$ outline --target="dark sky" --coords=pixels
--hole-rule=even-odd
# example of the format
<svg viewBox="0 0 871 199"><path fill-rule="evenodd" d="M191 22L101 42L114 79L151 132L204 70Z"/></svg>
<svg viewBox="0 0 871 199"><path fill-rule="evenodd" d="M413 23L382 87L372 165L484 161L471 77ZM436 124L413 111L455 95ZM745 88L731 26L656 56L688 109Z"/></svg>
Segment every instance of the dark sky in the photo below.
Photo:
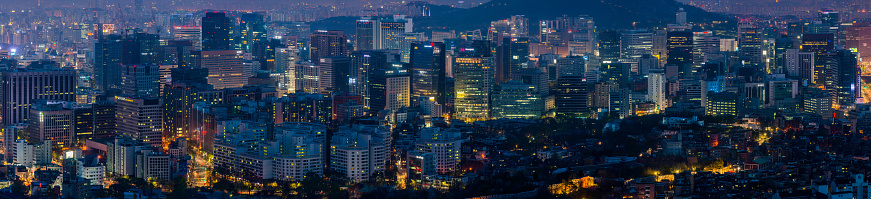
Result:
<svg viewBox="0 0 871 199"><path fill-rule="evenodd" d="M391 2L387 0L292 0L142 0L144 5L149 7L153 5L168 5L173 1L180 5L188 5L205 4L208 6L201 6L204 8L231 9L237 7L240 9L252 9L252 7L256 7L271 8L277 5L283 5L299 3L304 3L316 5L334 5L338 2L344 2L359 5L369 2L376 5L382 4L382 2ZM133 5L134 0L0 0L0 10L25 9L32 8L40 4L43 6L56 7L90 7L97 1L104 2L104 4L110 4ZM436 4L450 4L460 0L423 0ZM489 1L487 0L463 0L466 2L473 3L471 2L479 3Z"/></svg>

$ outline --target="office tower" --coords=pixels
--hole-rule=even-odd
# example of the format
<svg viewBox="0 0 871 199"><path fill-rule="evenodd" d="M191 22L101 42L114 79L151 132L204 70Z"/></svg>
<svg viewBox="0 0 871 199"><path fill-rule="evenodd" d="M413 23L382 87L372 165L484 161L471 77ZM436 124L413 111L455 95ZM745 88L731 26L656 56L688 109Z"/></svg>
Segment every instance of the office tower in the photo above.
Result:
<svg viewBox="0 0 871 199"><path fill-rule="evenodd" d="M518 81L524 84L532 85L536 86L534 92L538 94L546 94L550 91L550 87L548 78L547 73L542 72L542 69L538 68L525 68L520 71L520 73L516 74L512 77L513 81Z"/></svg>
<svg viewBox="0 0 871 199"><path fill-rule="evenodd" d="M649 74L651 69L661 69L660 65L660 60L656 57L652 55L648 54L646 54L641 56L638 60L638 73L636 73L640 76L645 76Z"/></svg>
<svg viewBox="0 0 871 199"><path fill-rule="evenodd" d="M665 95L667 94L666 91L667 90L665 77L663 69L652 69L648 75L647 84L648 82L647 92L648 100L652 102L656 105L656 110L662 110L670 106L667 103Z"/></svg>
<svg viewBox="0 0 871 199"><path fill-rule="evenodd" d="M239 34L240 40L235 42L240 44L241 49L246 53L252 53L252 55L255 60L266 59L266 47L268 43L266 28L266 25L261 15L257 13L243 13L240 18Z"/></svg>
<svg viewBox="0 0 871 199"><path fill-rule="evenodd" d="M392 139L390 130L382 126L373 126L356 125L349 127L342 127L332 136L330 148L331 169L339 175L336 176L347 179L352 182L361 182L370 180L376 174L385 170L389 160L389 151L390 143Z"/></svg>
<svg viewBox="0 0 871 199"><path fill-rule="evenodd" d="M653 41L653 34L645 29L637 29L623 32L620 40L621 58L636 61L643 55L652 53Z"/></svg>
<svg viewBox="0 0 871 199"><path fill-rule="evenodd" d="M159 54L160 49L159 36L154 34L140 33L136 33L131 35L127 35L122 41L122 57L121 62L123 65L138 64L152 64L162 62L160 59Z"/></svg>
<svg viewBox="0 0 871 199"><path fill-rule="evenodd" d="M826 61L826 54L830 51L834 49L834 38L832 34L804 34L802 37L802 43L800 47L801 52L814 52L814 58L813 62L814 66L812 83L817 84L824 84L826 81L825 65Z"/></svg>
<svg viewBox="0 0 871 199"><path fill-rule="evenodd" d="M833 107L835 101L833 96L829 92L817 87L807 87L807 91L803 92L802 101L802 107L805 113L810 113L822 116L824 118L831 118L835 110Z"/></svg>
<svg viewBox="0 0 871 199"><path fill-rule="evenodd" d="M339 56L347 56L348 54L346 39L342 31L327 31L319 30L311 35L311 47L310 51L311 55L311 59L314 64L319 64L321 58Z"/></svg>
<svg viewBox="0 0 871 199"><path fill-rule="evenodd" d="M667 32L667 59L666 63L670 65L675 65L680 68L681 74L681 78L693 76L691 69L693 54L692 55L693 39L693 33L686 31L680 31L676 32Z"/></svg>
<svg viewBox="0 0 871 199"><path fill-rule="evenodd" d="M616 116L620 118L625 118L631 116L632 114L631 90L628 88L620 88L616 89L612 89L609 95L609 112L612 116Z"/></svg>
<svg viewBox="0 0 871 199"><path fill-rule="evenodd" d="M860 91L861 93L860 73L857 55L849 50L840 49L829 53L827 55L826 63L827 73L830 72L829 76L832 86L827 88L834 91L837 105L842 108L852 107L855 103L857 98L861 97Z"/></svg>
<svg viewBox="0 0 871 199"><path fill-rule="evenodd" d="M202 50L202 31L200 26L174 26L172 30L173 40L187 41L191 41L194 48L194 50Z"/></svg>
<svg viewBox="0 0 871 199"><path fill-rule="evenodd" d="M505 37L502 42L502 46L498 47L497 60L495 71L496 71L496 81L500 83L510 81L513 76L519 73L522 68L526 68L529 61L529 41L527 37Z"/></svg>
<svg viewBox="0 0 871 199"><path fill-rule="evenodd" d="M499 40L501 36L514 37L528 37L529 33L528 26L529 28L528 20L529 19L522 15L514 15L510 17L511 18L496 21L492 21L488 30L488 39L493 41Z"/></svg>
<svg viewBox="0 0 871 199"><path fill-rule="evenodd" d="M713 36L713 32L709 31L705 31L703 32L693 32L693 66L696 67L696 71L698 71L698 67L700 67L703 63L709 59L707 55L715 54L720 52L720 37Z"/></svg>
<svg viewBox="0 0 871 199"><path fill-rule="evenodd" d="M448 174L459 169L460 161L460 153L464 139L462 138L462 134L459 130L455 129L429 128L424 128L419 131L419 136L414 143L416 143L415 150L418 154L433 154L434 162L436 172L440 174Z"/></svg>
<svg viewBox="0 0 871 199"><path fill-rule="evenodd" d="M581 56L568 56L570 57L557 58L557 79L564 76L582 76L586 71L586 58Z"/></svg>
<svg viewBox="0 0 871 199"><path fill-rule="evenodd" d="M536 118L540 117L543 111L543 101L540 94L537 92L536 85L525 84L519 81L510 81L508 82L499 84L494 87L492 96L493 112L493 118Z"/></svg>
<svg viewBox="0 0 871 199"><path fill-rule="evenodd" d="M434 97L419 97L416 102L420 109L422 115L429 115L433 117L438 117L442 116L442 105L437 102Z"/></svg>
<svg viewBox="0 0 871 199"><path fill-rule="evenodd" d="M627 87L629 82L630 74L630 69L631 65L629 63L615 62L610 63L604 63L600 66L600 70L602 73L602 79L606 81L618 83L622 87Z"/></svg>
<svg viewBox="0 0 871 199"><path fill-rule="evenodd" d="M156 64L138 64L134 65L122 65L122 94L126 96L134 97L155 98L159 97L160 91L160 81L159 66Z"/></svg>
<svg viewBox="0 0 871 199"><path fill-rule="evenodd" d="M411 86L411 81L407 70L401 69L383 69L373 71L370 77L370 111L388 110L392 110L396 111L402 108L410 107L411 94L410 90Z"/></svg>
<svg viewBox="0 0 871 199"><path fill-rule="evenodd" d="M454 58L452 63L455 74L455 89L456 94L455 105L456 118L472 120L485 120L490 118L490 99L491 89L494 83L493 79L494 57L471 57L461 56Z"/></svg>
<svg viewBox="0 0 871 199"><path fill-rule="evenodd" d="M95 88L104 90L113 89L120 89L121 81L122 48L122 39L120 35L107 35L106 38L98 40L94 45L94 72L96 85Z"/></svg>
<svg viewBox="0 0 871 199"><path fill-rule="evenodd" d="M843 45L844 37L842 34L843 32L840 31L840 17L839 12L837 12L832 9L826 9L818 11L818 17L823 26L828 29L828 32L835 34L834 38L836 43L839 45Z"/></svg>
<svg viewBox="0 0 871 199"><path fill-rule="evenodd" d="M375 27L377 19L374 20L370 17L364 17L356 21L356 31L355 50L357 51L374 50L374 44L375 40L374 36L375 32Z"/></svg>
<svg viewBox="0 0 871 199"><path fill-rule="evenodd" d="M687 23L687 15L686 10L685 12L683 8L679 8L678 12L676 12L676 23L680 25L688 24Z"/></svg>
<svg viewBox="0 0 871 199"><path fill-rule="evenodd" d="M773 73L777 73L786 74L788 73L786 67L786 54L788 49L797 49L794 42L793 38L783 35L782 35L775 40L774 49L774 58Z"/></svg>
<svg viewBox="0 0 871 199"><path fill-rule="evenodd" d="M169 154L164 154L154 150L148 149L144 149L136 153L136 177L144 179L163 180L171 180L171 175L170 168L171 162Z"/></svg>
<svg viewBox="0 0 871 199"><path fill-rule="evenodd" d="M588 84L586 80L583 76L562 76L557 80L556 89L555 102L556 114L572 117L581 117L588 112Z"/></svg>
<svg viewBox="0 0 871 199"><path fill-rule="evenodd" d="M766 62L764 62L763 47L763 43L762 32L760 28L756 28L752 25L748 23L739 23L738 30L739 36L737 40L738 46L739 57L744 65L755 65L761 67L766 67Z"/></svg>
<svg viewBox="0 0 871 199"><path fill-rule="evenodd" d="M29 139L34 142L41 142L45 140L52 140L52 146L59 148L72 148L76 147L75 139L74 118L74 113L71 106L73 102L69 102L48 100L34 100L29 111L29 125L28 127L30 132Z"/></svg>
<svg viewBox="0 0 871 199"><path fill-rule="evenodd" d="M388 67L386 53L379 51L358 51L350 54L350 70L348 82L349 94L355 95L359 95L363 97L363 105L368 108L371 108L370 104L372 96L371 91L370 73Z"/></svg>
<svg viewBox="0 0 871 199"><path fill-rule="evenodd" d="M162 134L163 122L162 118L163 112L161 109L161 100L156 98L132 98L117 96L113 99L116 105L116 114L115 121L117 125L117 134L130 137L138 141L144 142L156 147L162 145Z"/></svg>
<svg viewBox="0 0 871 199"><path fill-rule="evenodd" d="M93 138L99 139L108 138L114 136L117 129L115 119L116 111L116 107L113 101L108 99L102 98L104 99L98 99L93 105L94 118L93 116L94 124L94 133Z"/></svg>
<svg viewBox="0 0 871 199"><path fill-rule="evenodd" d="M279 87L287 90L291 92L295 92L297 90L296 85L296 64L298 57L295 47L291 47L287 48L277 48L275 52L275 71L283 76L281 81L279 83Z"/></svg>
<svg viewBox="0 0 871 199"><path fill-rule="evenodd" d="M206 92L213 91L212 86L204 83L190 82L178 81L180 82L172 82L166 86L161 98L164 103L162 112L163 122L164 136L168 138L186 137L189 124L188 119L191 113L191 108L194 103L199 102L207 102L214 100L200 92Z"/></svg>
<svg viewBox="0 0 871 199"><path fill-rule="evenodd" d="M225 16L225 13L211 12L207 12L201 20L202 40L202 51L228 50L232 49L232 42L231 35L233 31L231 25L231 19Z"/></svg>
<svg viewBox="0 0 871 199"><path fill-rule="evenodd" d="M2 103L2 118L4 124L9 125L23 123L27 123L29 110L32 100L37 99L45 99L63 101L74 101L76 97L76 72L72 70L62 69L15 69L17 70L7 71L2 73L2 86L3 90Z"/></svg>
<svg viewBox="0 0 871 199"><path fill-rule="evenodd" d="M404 63L409 63L411 55L411 48L413 44L415 44L428 41L424 33L420 32L421 33L403 33L401 41L399 39L400 45L400 61Z"/></svg>
<svg viewBox="0 0 871 199"><path fill-rule="evenodd" d="M319 74L319 67L310 63L304 63L297 66L296 70L295 86L297 92L312 93L320 93L319 80L318 76Z"/></svg>
<svg viewBox="0 0 871 199"><path fill-rule="evenodd" d="M743 106L744 98L740 94L732 92L720 92L718 93L710 92L706 94L705 113L706 115L717 116L735 116L739 115Z"/></svg>
<svg viewBox="0 0 871 199"><path fill-rule="evenodd" d="M231 50L223 50L219 51L201 51L201 67L208 69L209 73L208 83L213 85L215 89L234 88L242 87L247 84L247 80L251 75L251 70L242 63L242 56L241 51Z"/></svg>
<svg viewBox="0 0 871 199"><path fill-rule="evenodd" d="M145 143L131 139L132 138L121 136L116 136L114 139L106 143L107 149L106 148L107 158L106 171L109 176L136 176L136 153L142 150L150 148L151 146Z"/></svg>
<svg viewBox="0 0 871 199"><path fill-rule="evenodd" d="M90 104L86 105L80 105L73 107L74 121L73 119L74 127L74 142L78 143L83 142L89 139L93 139L95 137L94 132L94 127L95 121L93 105Z"/></svg>
<svg viewBox="0 0 871 199"><path fill-rule="evenodd" d="M813 83L814 77L814 72L815 66L814 62L815 58L814 52L802 52L798 49L786 49L785 53L784 58L786 73L787 77L794 77L808 84Z"/></svg>
<svg viewBox="0 0 871 199"><path fill-rule="evenodd" d="M856 49L856 52L858 52L860 60L867 63L867 62L871 61L871 45L865 45L871 42L871 26L865 25L860 25L857 23L850 27L846 27L846 49Z"/></svg>
<svg viewBox="0 0 871 199"><path fill-rule="evenodd" d="M331 73L328 78L321 78L321 87L328 90L332 91L334 93L346 93L350 92L349 86L349 82L350 64L351 63L350 58L346 57L328 57L326 58L321 58L320 67L324 69L324 71L330 71Z"/></svg>
<svg viewBox="0 0 871 199"><path fill-rule="evenodd" d="M799 88L799 83L797 80L787 79L774 79L766 82L767 96L767 102L766 102L769 106L773 106L777 107L778 102L785 100L794 99L798 98Z"/></svg>
<svg viewBox="0 0 871 199"><path fill-rule="evenodd" d="M446 99L446 89L445 80L446 78L447 50L444 43L434 42L432 43L421 43L413 44L411 48L411 57L410 61L412 73L412 94L415 99L422 97L434 97L437 103L444 104Z"/></svg>
<svg viewBox="0 0 871 199"><path fill-rule="evenodd" d="M412 18L407 18L403 15L394 15L390 17L383 17L378 19L373 26L373 46L373 50L396 49L400 49L400 40L404 39L403 33L408 33L413 31L413 22Z"/></svg>
<svg viewBox="0 0 871 199"><path fill-rule="evenodd" d="M601 32L598 36L598 48L599 52L598 56L604 63L605 61L616 62L620 57L620 36L618 32L614 30L607 30Z"/></svg>
<svg viewBox="0 0 871 199"><path fill-rule="evenodd" d="M158 50L158 60L157 64L178 66L181 67L192 67L198 65L198 57L195 57L192 52L196 49L195 48L192 41L186 40L172 40L168 41L167 40L165 45L161 45Z"/></svg>

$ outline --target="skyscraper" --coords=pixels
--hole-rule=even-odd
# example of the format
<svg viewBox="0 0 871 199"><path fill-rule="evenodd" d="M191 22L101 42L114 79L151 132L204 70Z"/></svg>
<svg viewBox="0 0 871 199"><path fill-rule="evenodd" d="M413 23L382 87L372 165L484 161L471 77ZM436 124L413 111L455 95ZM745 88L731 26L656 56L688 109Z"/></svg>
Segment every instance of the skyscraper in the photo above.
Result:
<svg viewBox="0 0 871 199"><path fill-rule="evenodd" d="M620 38L621 58L635 61L639 59L642 55L647 54L652 54L653 40L653 33L648 31L645 29L637 29L624 32Z"/></svg>
<svg viewBox="0 0 871 199"><path fill-rule="evenodd" d="M500 83L509 81L514 75L520 73L521 68L526 68L527 63L529 60L529 41L527 37L505 37L502 42L502 46L498 47L497 65L495 71L497 72L496 79Z"/></svg>
<svg viewBox="0 0 871 199"><path fill-rule="evenodd" d="M462 119L479 120L485 120L490 118L490 99L491 89L494 83L493 79L494 57L472 57L462 56L454 58L455 86L456 92L455 106L456 118Z"/></svg>
<svg viewBox="0 0 871 199"><path fill-rule="evenodd" d="M583 76L561 76L557 81L556 87L555 106L557 115L563 115L571 117L579 117L587 113L589 109L588 98L589 86L586 80Z"/></svg>
<svg viewBox="0 0 871 199"><path fill-rule="evenodd" d="M346 39L342 31L327 31L319 30L311 35L311 59L314 64L319 64L321 58L339 56L347 56L348 54Z"/></svg>
<svg viewBox="0 0 871 199"><path fill-rule="evenodd" d="M122 66L122 94L129 97L134 97L155 98L159 97L160 91L160 79L159 66L156 64L131 64Z"/></svg>
<svg viewBox="0 0 871 199"><path fill-rule="evenodd" d="M685 76L691 76L692 74L689 70L693 62L692 63L693 53L692 55L693 47L693 33L686 31L678 31L674 32L667 32L667 64L671 65L675 65L679 67Z"/></svg>
<svg viewBox="0 0 871 199"><path fill-rule="evenodd" d="M2 118L4 124L9 125L23 123L27 123L29 110L32 100L37 99L43 99L65 101L75 101L76 95L76 72L72 70L60 69L15 69L17 70L7 71L2 73L2 86L3 92L2 101Z"/></svg>
<svg viewBox="0 0 871 199"><path fill-rule="evenodd" d="M227 50L231 49L232 45L231 35L232 31L231 23L231 19L225 16L225 13L211 12L207 12L201 21L202 25L202 48L204 51L219 50Z"/></svg>
<svg viewBox="0 0 871 199"><path fill-rule="evenodd" d="M374 50L374 35L375 31L374 29L376 24L376 20L374 20L370 17L364 17L356 21L356 31L355 50L357 51Z"/></svg>
<svg viewBox="0 0 871 199"><path fill-rule="evenodd" d="M161 109L161 100L157 98L140 99L117 96L113 99L117 107L115 118L117 126L117 133L154 146L160 146L162 142L162 135L163 122L162 118L163 112Z"/></svg>
<svg viewBox="0 0 871 199"><path fill-rule="evenodd" d="M766 62L764 62L763 47L763 35L761 29L757 28L752 25L748 23L739 23L738 30L739 35L738 40L738 49L739 57L744 65L755 65L759 67L766 67Z"/></svg>
<svg viewBox="0 0 871 199"><path fill-rule="evenodd" d="M70 148L75 147L74 139L75 135L74 122L74 114L70 102L43 100L34 100L31 108L29 112L29 130L30 132L29 139L35 142L41 142L45 140L53 141L52 146L58 148Z"/></svg>
<svg viewBox="0 0 871 199"><path fill-rule="evenodd" d="M410 62L412 70L412 90L413 100L423 96L430 97L434 97L438 104L445 104L445 97L446 88L445 84L446 72L446 51L444 43L434 42L432 43L421 43L413 44L411 48L411 57Z"/></svg>
<svg viewBox="0 0 871 199"><path fill-rule="evenodd" d="M601 32L598 37L599 41L598 50L599 48L599 56L602 61L609 61L613 62L617 61L620 57L620 36L618 32L614 30L607 30Z"/></svg>
<svg viewBox="0 0 871 199"><path fill-rule="evenodd" d="M543 110L543 102L541 96L536 90L536 85L525 84L519 81L511 81L499 84L494 87L492 96L493 118L535 118L540 117Z"/></svg>
<svg viewBox="0 0 871 199"><path fill-rule="evenodd" d="M350 71L348 79L349 94L363 96L363 103L364 107L371 108L372 92L372 84L370 81L370 77L374 72L388 67L386 53L379 51L361 51L357 52L351 53L350 58Z"/></svg>
<svg viewBox="0 0 871 199"><path fill-rule="evenodd" d="M215 89L232 88L242 87L247 84L248 77L251 77L251 71L247 66L243 64L241 51L233 50L223 50L219 51L201 51L201 67L208 69L209 73L208 83L213 85Z"/></svg>
<svg viewBox="0 0 871 199"><path fill-rule="evenodd" d="M325 89L329 90L335 93L336 92L346 93L350 92L349 85L349 81L351 69L350 67L351 62L350 58L346 57L329 57L325 58L321 58L320 67L324 69L324 71L329 71L330 73L329 78L321 78L322 82L321 87Z"/></svg>
<svg viewBox="0 0 871 199"><path fill-rule="evenodd" d="M830 51L834 49L834 38L832 34L804 34L802 37L802 43L800 47L801 52L810 52L814 53L814 62L813 79L811 83L818 84L824 84L826 81L826 77L827 77L825 69L826 61L826 54Z"/></svg>
<svg viewBox="0 0 871 199"><path fill-rule="evenodd" d="M94 59L94 72L96 85L95 88L104 90L111 89L120 89L121 81L122 48L122 39L120 35L108 35L104 38L102 38L97 42L95 42Z"/></svg>
<svg viewBox="0 0 871 199"><path fill-rule="evenodd" d="M377 20L373 26L374 50L395 49L400 49L400 40L404 39L403 33L413 32L413 23L412 18L407 18L403 15L394 15L389 17L382 17Z"/></svg>

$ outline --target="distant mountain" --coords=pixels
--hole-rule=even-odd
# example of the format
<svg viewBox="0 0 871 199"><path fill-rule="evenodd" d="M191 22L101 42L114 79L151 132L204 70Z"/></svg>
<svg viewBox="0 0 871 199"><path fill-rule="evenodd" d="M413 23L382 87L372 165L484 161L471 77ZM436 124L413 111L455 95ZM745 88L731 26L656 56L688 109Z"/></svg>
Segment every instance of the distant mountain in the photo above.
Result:
<svg viewBox="0 0 871 199"><path fill-rule="evenodd" d="M675 13L681 7L686 11L690 22L704 22L714 20L727 20L727 17L714 13L707 12L701 9L672 0L493 0L482 5L468 9L462 9L439 5L431 5L431 17L418 17L414 19L415 31L444 30L457 30L461 31L487 28L490 22L508 18L512 15L525 15L531 24L535 24L538 20L551 19L561 16L577 16L586 15L594 18L599 29L610 29L643 28L663 25L675 22ZM343 17L326 19L312 24L312 29L330 29L353 30L353 18ZM354 34L352 31L345 34ZM533 26L530 30L537 27Z"/></svg>

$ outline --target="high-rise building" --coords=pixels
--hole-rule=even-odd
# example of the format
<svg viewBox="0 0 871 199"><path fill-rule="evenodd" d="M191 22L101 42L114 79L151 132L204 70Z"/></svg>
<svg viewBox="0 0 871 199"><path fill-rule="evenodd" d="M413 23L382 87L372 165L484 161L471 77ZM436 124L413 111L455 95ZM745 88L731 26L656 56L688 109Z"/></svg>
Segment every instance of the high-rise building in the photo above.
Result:
<svg viewBox="0 0 871 199"><path fill-rule="evenodd" d="M94 118L93 116L94 125L93 123L94 129L93 138L101 139L102 138L109 138L115 135L116 127L115 117L116 113L116 107L114 101L104 98L97 100L93 105Z"/></svg>
<svg viewBox="0 0 871 199"><path fill-rule="evenodd" d="M350 92L349 85L349 81L351 69L351 60L347 57L327 57L325 58L321 58L320 67L324 72L328 71L331 73L328 75L322 74L320 86L324 89L331 91L335 93L346 93Z"/></svg>
<svg viewBox="0 0 871 199"><path fill-rule="evenodd" d="M211 85L191 82L174 82L167 85L161 97L164 104L163 107L163 124L164 136L170 138L183 137L187 135L188 125L188 119L191 113L191 108L194 102L205 102L217 100L202 94L202 92L213 92Z"/></svg>
<svg viewBox="0 0 871 199"><path fill-rule="evenodd" d="M586 71L586 61L585 57L579 56L568 56L570 57L557 58L557 78L564 76L582 76Z"/></svg>
<svg viewBox="0 0 871 199"><path fill-rule="evenodd" d="M411 57L410 62L412 70L412 94L415 100L419 97L434 97L439 104L444 104L446 97L446 87L445 82L446 76L447 52L444 43L432 42L434 43L421 43L413 44L411 48Z"/></svg>
<svg viewBox="0 0 871 199"><path fill-rule="evenodd" d="M786 73L787 76L796 78L809 84L813 83L814 77L814 70L815 66L814 61L814 56L815 56L813 52L802 52L798 49L787 49L785 52L784 58Z"/></svg>
<svg viewBox="0 0 871 199"><path fill-rule="evenodd" d="M332 99L320 94L314 94L298 93L291 96L280 98L274 105L275 109L274 118L274 123L295 122L313 123L326 125L330 124L332 117Z"/></svg>
<svg viewBox="0 0 871 199"><path fill-rule="evenodd" d="M802 37L802 43L800 47L801 52L810 52L814 53L814 58L813 62L814 66L812 83L817 84L824 84L828 75L826 73L826 54L830 51L834 49L834 38L832 34L804 34Z"/></svg>
<svg viewBox="0 0 871 199"><path fill-rule="evenodd" d="M350 66L350 71L348 80L349 94L363 96L363 105L368 108L371 108L370 105L372 97L371 88L370 75L379 70L389 67L387 63L387 56L385 52L379 51L360 51L351 53L350 57L351 61Z"/></svg>
<svg viewBox="0 0 871 199"><path fill-rule="evenodd" d="M127 136L139 141L149 144L156 147L162 145L163 112L161 109L161 100L157 98L133 98L117 96L113 99L117 107L115 121L117 125L117 134Z"/></svg>
<svg viewBox="0 0 871 199"><path fill-rule="evenodd" d="M394 69L392 70L386 70L374 71L380 74L383 73L383 77L379 77L375 79L383 79L384 85L384 95L385 105L383 109L397 111L403 108L411 107L411 78L407 71L403 69Z"/></svg>
<svg viewBox="0 0 871 199"><path fill-rule="evenodd" d="M202 68L208 69L209 74L208 83L213 85L215 89L234 88L245 86L249 77L251 76L251 70L247 66L243 64L241 51L233 50L222 50L220 51L201 51L201 59L200 64Z"/></svg>
<svg viewBox="0 0 871 199"><path fill-rule="evenodd" d="M500 83L510 81L514 75L519 74L522 68L526 68L529 61L529 41L527 37L505 37L502 42L502 46L498 47L497 60L495 71L496 73L496 81Z"/></svg>
<svg viewBox="0 0 871 199"><path fill-rule="evenodd" d="M861 88L860 73L857 55L851 51L842 49L841 49L827 54L826 64L827 72L831 72L828 78L832 85L831 87L827 86L835 95L837 105L842 108L852 107L856 102L857 98L861 98Z"/></svg>
<svg viewBox="0 0 871 199"><path fill-rule="evenodd" d="M563 115L571 117L580 117L587 113L589 109L588 98L588 83L584 77L575 75L576 76L562 76L558 78L556 86L555 105L557 115Z"/></svg>
<svg viewBox="0 0 871 199"><path fill-rule="evenodd" d="M455 89L456 94L455 105L456 118L462 119L481 120L485 120L490 118L490 102L491 88L493 87L494 57L473 57L461 56L454 58L452 63L455 76Z"/></svg>
<svg viewBox="0 0 871 199"><path fill-rule="evenodd" d="M293 92L297 90L296 85L296 63L298 59L298 55L295 47L289 47L287 48L277 48L275 52L275 71L283 76L280 81L278 87Z"/></svg>
<svg viewBox="0 0 871 199"><path fill-rule="evenodd" d="M846 27L846 49L854 50L859 53L859 57L861 61L867 63L871 62L871 45L866 45L871 42L871 26L865 25L861 25L854 23L853 27Z"/></svg>
<svg viewBox="0 0 871 199"><path fill-rule="evenodd" d="M390 130L383 126L374 126L356 125L349 127L342 127L331 137L330 160L330 168L341 177L353 182L362 182L370 180L374 175L385 170L389 162L390 144L392 139Z"/></svg>
<svg viewBox="0 0 871 199"><path fill-rule="evenodd" d="M74 119L73 121L74 125L74 130L75 138L74 142L79 143L89 139L93 139L95 137L94 132L94 125L95 121L93 109L93 105L87 104L89 105L80 105L73 107Z"/></svg>
<svg viewBox="0 0 871 199"><path fill-rule="evenodd" d="M413 44L415 44L428 41L424 33L420 32L413 32L411 33L402 33L402 39L398 42L400 42L400 61L404 63L410 63L411 53L412 49L411 48Z"/></svg>
<svg viewBox="0 0 871 199"><path fill-rule="evenodd" d="M704 62L708 60L708 54L715 54L720 52L720 37L714 36L712 31L705 31L703 32L693 32L693 65L698 72L698 69Z"/></svg>
<svg viewBox="0 0 871 199"><path fill-rule="evenodd" d="M364 17L356 21L356 33L355 50L358 51L374 50L375 36L374 38L375 31L375 27L377 19L374 20L370 17Z"/></svg>
<svg viewBox="0 0 871 199"><path fill-rule="evenodd" d="M739 115L743 106L744 98L737 93L731 92L720 92L718 93L710 92L706 94L705 113L706 115L719 116L724 115L731 116L735 116Z"/></svg>
<svg viewBox="0 0 871 199"><path fill-rule="evenodd" d="M652 69L648 75L647 82L648 82L647 93L648 99L656 105L657 110L662 110L670 106L667 103L665 95L667 94L667 90L666 83L665 74L663 69Z"/></svg>
<svg viewBox="0 0 871 199"><path fill-rule="evenodd" d="M373 50L400 49L400 40L404 39L403 33L409 33L413 31L413 22L412 18L408 18L404 15L394 15L387 17L379 17L373 26L373 46Z"/></svg>
<svg viewBox="0 0 871 199"><path fill-rule="evenodd" d="M156 64L137 64L133 65L123 65L122 70L122 83L121 87L123 95L133 97L156 98L160 96L160 79L159 66Z"/></svg>
<svg viewBox="0 0 871 199"><path fill-rule="evenodd" d="M448 174L459 169L460 159L460 153L463 141L462 134L459 130L455 129L427 128L422 128L419 133L419 138L415 141L416 145L416 152L420 154L433 154L436 172L440 174Z"/></svg>
<svg viewBox="0 0 871 199"><path fill-rule="evenodd" d="M4 124L9 125L23 123L28 123L28 118L29 110L32 100L37 99L43 99L63 101L75 101L76 97L76 72L72 70L62 69L17 69L9 71L2 72L2 87L3 91L2 100L2 119Z"/></svg>
<svg viewBox="0 0 871 199"><path fill-rule="evenodd" d="M202 49L202 31L200 26L174 26L172 30L173 38L175 40L180 40L185 41L183 40L191 41L194 48L194 50L198 50Z"/></svg>
<svg viewBox="0 0 871 199"><path fill-rule="evenodd" d="M201 26L202 34L202 48L204 51L225 50L230 50L233 42L231 38L233 30L231 26L231 18L226 17L225 13L211 12L207 12L201 21L202 27Z"/></svg>
<svg viewBox="0 0 871 199"><path fill-rule="evenodd" d="M159 35L143 33L136 33L131 35L127 35L122 41L122 56L121 63L125 65L138 64L154 64L162 62L159 55L160 47Z"/></svg>
<svg viewBox="0 0 871 199"><path fill-rule="evenodd" d="M757 28L752 25L748 23L739 23L738 30L739 36L737 40L738 44L738 49L739 57L744 65L755 65L759 67L767 67L765 60L763 52L764 51L763 42L763 35L761 29Z"/></svg>
<svg viewBox="0 0 871 199"><path fill-rule="evenodd" d="M321 58L331 57L338 56L348 56L347 43L346 38L342 31L327 31L319 30L311 35L310 54L311 54L310 58L314 64L319 64Z"/></svg>
<svg viewBox="0 0 871 199"><path fill-rule="evenodd" d="M644 54L652 54L653 40L653 33L648 31L645 29L638 29L634 30L630 30L622 33L620 40L621 58L636 61Z"/></svg>
<svg viewBox="0 0 871 199"><path fill-rule="evenodd" d="M121 81L122 48L122 39L120 35L107 35L106 37L100 39L94 43L94 62L95 88L104 90L113 89L120 89Z"/></svg>
<svg viewBox="0 0 871 199"><path fill-rule="evenodd" d="M670 65L676 65L680 69L682 76L680 77L692 77L692 73L691 69L693 61L693 33L686 31L678 31L674 32L667 32L667 59L666 63Z"/></svg>
<svg viewBox="0 0 871 199"><path fill-rule="evenodd" d="M50 140L55 148L75 148L75 143L74 114L72 108L72 102L41 100L35 100L31 106L29 114L29 129L30 133L29 137L32 142L41 142L45 140Z"/></svg>
<svg viewBox="0 0 871 199"><path fill-rule="evenodd" d="M536 90L536 85L525 84L519 81L511 81L499 84L494 87L492 96L493 118L536 118L540 117L543 111L543 101L541 96Z"/></svg>
<svg viewBox="0 0 871 199"><path fill-rule="evenodd" d="M488 30L488 39L493 40L498 40L501 36L514 37L529 37L529 29L528 18L522 15L514 15L510 17L511 18L496 21L492 21Z"/></svg>
<svg viewBox="0 0 871 199"><path fill-rule="evenodd" d="M607 61L616 62L620 57L620 35L617 31L611 30L607 30L601 32L598 36L598 47L599 53L598 55L601 61Z"/></svg>
<svg viewBox="0 0 871 199"><path fill-rule="evenodd" d="M240 40L236 41L244 52L248 53L252 53L252 55L255 60L266 59L266 47L268 44L266 25L264 21L263 16L258 13L245 13L240 16L239 34Z"/></svg>

